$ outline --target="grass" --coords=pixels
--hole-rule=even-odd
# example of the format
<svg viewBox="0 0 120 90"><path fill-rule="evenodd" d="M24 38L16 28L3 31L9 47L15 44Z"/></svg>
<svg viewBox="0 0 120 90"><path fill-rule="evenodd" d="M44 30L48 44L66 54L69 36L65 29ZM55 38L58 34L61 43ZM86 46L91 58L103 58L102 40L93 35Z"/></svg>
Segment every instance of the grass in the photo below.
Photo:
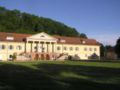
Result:
<svg viewBox="0 0 120 90"><path fill-rule="evenodd" d="M32 62L0 62L0 90L49 90L47 89L52 90L86 90L90 89L93 90L115 90L120 89L120 62L96 62L78 61L66 61L62 62L56 61L34 61Z"/></svg>

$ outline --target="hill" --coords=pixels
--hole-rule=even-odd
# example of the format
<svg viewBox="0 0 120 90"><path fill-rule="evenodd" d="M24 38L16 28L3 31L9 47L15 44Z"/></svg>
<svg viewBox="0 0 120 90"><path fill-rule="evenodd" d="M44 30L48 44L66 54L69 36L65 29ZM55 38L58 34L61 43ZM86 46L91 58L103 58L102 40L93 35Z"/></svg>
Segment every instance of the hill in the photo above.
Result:
<svg viewBox="0 0 120 90"><path fill-rule="evenodd" d="M36 33L43 32L43 31L49 34L65 36L78 36L85 37L86 39L86 35L85 34L81 34L74 28L72 28L60 22L47 18L41 17L34 15L29 14L27 13L23 13L18 10L9 10L3 7L0 7L0 32L10 32L21 33L34 34Z"/></svg>

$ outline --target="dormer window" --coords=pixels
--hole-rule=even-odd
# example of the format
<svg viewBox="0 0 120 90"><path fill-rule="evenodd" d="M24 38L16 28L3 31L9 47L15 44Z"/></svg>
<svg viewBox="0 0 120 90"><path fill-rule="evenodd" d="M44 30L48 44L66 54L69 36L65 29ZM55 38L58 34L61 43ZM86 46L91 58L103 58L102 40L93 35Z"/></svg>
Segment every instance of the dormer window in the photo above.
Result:
<svg viewBox="0 0 120 90"><path fill-rule="evenodd" d="M84 40L80 40L81 44L85 44L87 42Z"/></svg>
<svg viewBox="0 0 120 90"><path fill-rule="evenodd" d="M7 35L6 40L14 40L14 37L12 36L8 36Z"/></svg>
<svg viewBox="0 0 120 90"><path fill-rule="evenodd" d="M66 42L66 41L60 38L58 38L58 42L62 42L62 43Z"/></svg>
<svg viewBox="0 0 120 90"><path fill-rule="evenodd" d="M59 41L64 43L65 41L66 40L61 40Z"/></svg>
<svg viewBox="0 0 120 90"><path fill-rule="evenodd" d="M81 42L84 44L87 42L83 41Z"/></svg>

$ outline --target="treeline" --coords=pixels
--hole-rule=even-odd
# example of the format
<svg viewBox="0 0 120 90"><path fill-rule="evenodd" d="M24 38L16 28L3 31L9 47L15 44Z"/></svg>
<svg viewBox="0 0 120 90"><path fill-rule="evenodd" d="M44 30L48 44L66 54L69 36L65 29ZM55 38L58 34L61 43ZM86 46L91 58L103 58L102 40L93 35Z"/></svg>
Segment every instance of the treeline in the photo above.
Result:
<svg viewBox="0 0 120 90"><path fill-rule="evenodd" d="M11 32L22 33L33 34L41 32L45 32L52 35L70 36L78 36L86 38L87 36L83 33L80 34L75 28L72 28L64 24L57 21L52 20L52 19L41 17L40 17L26 13L22 13L18 10L9 10L3 7L0 7L0 32Z"/></svg>
<svg viewBox="0 0 120 90"><path fill-rule="evenodd" d="M120 36L116 41L116 42L115 46L107 45L105 46L102 44L101 43L100 52L101 57L106 57L107 53L110 53L110 57L107 58L111 59L109 58L115 55L114 54L114 53L118 56L115 58L120 59ZM113 57L113 59L114 59L114 58Z"/></svg>

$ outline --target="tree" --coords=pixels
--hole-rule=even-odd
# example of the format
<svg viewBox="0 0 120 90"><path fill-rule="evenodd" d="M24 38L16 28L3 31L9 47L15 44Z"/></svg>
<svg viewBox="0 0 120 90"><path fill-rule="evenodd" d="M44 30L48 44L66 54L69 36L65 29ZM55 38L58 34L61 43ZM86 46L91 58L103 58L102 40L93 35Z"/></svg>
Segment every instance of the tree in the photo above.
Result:
<svg viewBox="0 0 120 90"><path fill-rule="evenodd" d="M12 60L15 61L16 59L17 58L15 52L12 56Z"/></svg>
<svg viewBox="0 0 120 90"><path fill-rule="evenodd" d="M120 37L119 37L116 42L115 48L115 52L116 52L118 58L120 58Z"/></svg>
<svg viewBox="0 0 120 90"><path fill-rule="evenodd" d="M103 44L101 42L100 46L101 44L100 49L100 57L104 57L105 55L105 48Z"/></svg>
<svg viewBox="0 0 120 90"><path fill-rule="evenodd" d="M66 36L70 36L79 37L79 36L83 38L87 38L87 36L86 35L82 33L80 34L75 28L71 27L68 26L63 23L47 18L41 17L34 15L23 12L25 13L23 13L18 10L7 10L6 8L2 7L0 7L0 32L11 32L22 33L33 34L37 33L42 32L42 31L47 33L51 35L57 35Z"/></svg>
<svg viewBox="0 0 120 90"><path fill-rule="evenodd" d="M106 45L105 48L106 51L110 51L114 49L111 45Z"/></svg>
<svg viewBox="0 0 120 90"><path fill-rule="evenodd" d="M82 33L78 36L81 38L87 38L87 35L83 33Z"/></svg>

